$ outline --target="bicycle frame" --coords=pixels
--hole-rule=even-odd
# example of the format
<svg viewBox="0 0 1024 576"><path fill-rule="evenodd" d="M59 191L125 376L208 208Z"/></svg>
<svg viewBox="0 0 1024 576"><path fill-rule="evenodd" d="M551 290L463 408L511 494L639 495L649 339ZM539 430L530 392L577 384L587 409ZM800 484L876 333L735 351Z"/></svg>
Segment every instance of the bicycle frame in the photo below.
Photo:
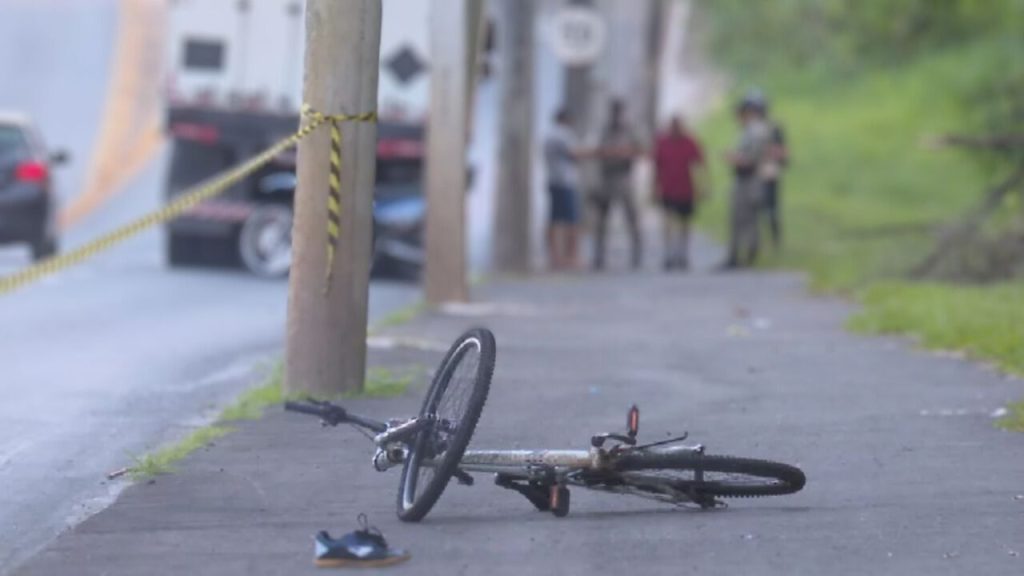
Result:
<svg viewBox="0 0 1024 576"><path fill-rule="evenodd" d="M595 472L608 469L616 456L624 451L639 449L626 445L605 449L594 439L610 437L620 441L629 438L612 434L605 434L592 438L593 447L588 450L467 450L460 459L459 469L464 472L490 473L501 474L527 479L549 479L552 475L562 480L574 472L586 471ZM376 469L382 471L403 463L409 442L422 430L435 426L447 426L447 421L439 421L430 416L417 417L406 420L392 420L386 423L351 413L341 407L327 403L304 404L289 402L285 404L288 410L319 416L325 425L351 424L375 433L373 440L377 448L373 460ZM672 449L699 453L703 452L703 446L678 446ZM423 460L423 466L434 466L433 460ZM635 429L636 423L631 411L630 426Z"/></svg>
<svg viewBox="0 0 1024 576"><path fill-rule="evenodd" d="M605 464L606 458L596 451L570 450L466 450L460 462L460 468L467 472L494 473L506 473L516 470L528 470L532 468L540 468L560 470L577 470L581 469L594 470L601 469Z"/></svg>
<svg viewBox="0 0 1024 576"><path fill-rule="evenodd" d="M719 505L714 499L696 500L693 495L674 489L668 481L661 485L649 485L646 490L621 483L592 482L603 471L615 472L615 460L622 454L659 447L658 451L682 451L703 454L704 446L666 445L681 442L686 436L637 447L635 441L638 418L635 406L629 414L629 431L627 435L603 434L592 437L590 450L467 450L462 456L455 476L460 483L473 484L469 472L495 474L496 484L521 492L538 507L548 505L538 501L534 486L564 491L564 486L573 485L601 491L633 495L678 505L695 503L703 507ZM351 424L375 433L372 438L377 448L372 460L375 469L382 472L404 463L410 444L421 431L437 426L446 427L448 422L428 416L382 422L347 412L344 408L327 403L312 403L308 404L287 402L286 409L319 416L325 425ZM436 465L432 459L424 459L420 465L432 468ZM609 448L602 447L608 438L619 443Z"/></svg>
<svg viewBox="0 0 1024 576"><path fill-rule="evenodd" d="M592 435L588 450L467 450L489 392L496 353L493 334L482 327L465 332L450 348L432 382L418 417L383 422L348 412L344 407L317 401L284 403L287 410L318 416L324 425L333 426L346 423L356 426L373 441L376 448L371 462L378 471L401 467L397 515L402 521L415 522L425 518L452 479L465 486L476 483L472 473L493 475L495 485L520 493L540 511L549 511L559 518L569 513L571 487L639 496L678 505L692 503L703 509L725 506L718 498L771 496L795 493L803 488L807 478L798 467L774 461L721 455L706 455L702 445L684 445L687 435L639 444L639 409L634 405L628 410L625 432ZM471 375L460 375L463 359L471 346L479 357Z"/></svg>

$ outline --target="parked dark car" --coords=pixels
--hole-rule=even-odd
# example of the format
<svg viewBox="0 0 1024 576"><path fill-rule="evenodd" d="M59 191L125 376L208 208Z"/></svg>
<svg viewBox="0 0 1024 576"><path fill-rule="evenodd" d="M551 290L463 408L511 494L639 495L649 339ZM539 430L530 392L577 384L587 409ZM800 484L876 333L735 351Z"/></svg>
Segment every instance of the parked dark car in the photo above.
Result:
<svg viewBox="0 0 1024 576"><path fill-rule="evenodd" d="M51 174L51 168L66 161L66 153L48 154L40 137L28 118L22 115L0 113L0 244L25 243L29 245L33 259L37 261L55 254L58 248L58 239L56 221L56 201Z"/></svg>

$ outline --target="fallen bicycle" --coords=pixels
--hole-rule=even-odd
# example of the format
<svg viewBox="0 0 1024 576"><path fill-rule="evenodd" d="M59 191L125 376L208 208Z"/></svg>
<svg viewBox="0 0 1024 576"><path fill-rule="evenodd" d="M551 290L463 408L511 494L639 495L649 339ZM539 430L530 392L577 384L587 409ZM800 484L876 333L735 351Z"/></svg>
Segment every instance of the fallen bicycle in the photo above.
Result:
<svg viewBox="0 0 1024 576"><path fill-rule="evenodd" d="M372 462L379 472L402 466L396 513L402 521L416 522L427 515L453 477L461 484L473 485L472 473L494 473L496 484L524 495L537 509L562 517L569 512L570 486L633 495L675 504L694 504L706 509L723 505L719 498L759 497L791 494L803 489L806 479L800 468L771 461L706 454L703 445L684 445L687 435L638 446L639 412L635 405L628 413L627 431L623 434L608 433L592 436L590 450L467 450L488 395L496 357L495 336L486 329L473 329L457 339L447 353L436 374L417 418L381 422L348 412L345 408L324 401L286 402L286 410L318 416L325 425L351 424L373 432L377 448Z"/></svg>

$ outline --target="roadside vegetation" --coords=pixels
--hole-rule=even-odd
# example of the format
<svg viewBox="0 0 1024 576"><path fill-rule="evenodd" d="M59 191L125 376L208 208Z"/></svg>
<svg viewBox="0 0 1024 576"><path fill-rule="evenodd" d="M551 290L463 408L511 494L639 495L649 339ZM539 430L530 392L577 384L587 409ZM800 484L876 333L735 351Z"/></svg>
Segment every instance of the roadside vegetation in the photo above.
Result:
<svg viewBox="0 0 1024 576"><path fill-rule="evenodd" d="M420 302L399 309L387 315L370 328L369 333L373 335L383 330L399 326L409 322L421 314L426 308L425 303Z"/></svg>
<svg viewBox="0 0 1024 576"><path fill-rule="evenodd" d="M259 419L268 408L281 405L287 398L283 388L283 363L279 361L273 364L263 384L244 393L232 404L225 408L213 423L195 430L181 441L146 455L134 458L134 464L126 470L134 481L149 481L157 476L174 472L176 464L193 452L207 447L234 430L231 424L241 421ZM426 370L418 365L402 369L372 368L368 370L364 390L358 393L348 394L343 398L375 398L401 396L419 378L425 377Z"/></svg>
<svg viewBox="0 0 1024 576"><path fill-rule="evenodd" d="M1008 414L998 420L997 425L1001 428L1012 431L1024 433L1024 401L1011 404L1008 408Z"/></svg>
<svg viewBox="0 0 1024 576"><path fill-rule="evenodd" d="M1024 148L992 146L1006 137L1024 133L1024 0L908 2L791 0L770 3L718 0L701 4L707 49L719 67L730 75L735 97L751 86L763 87L771 96L772 114L785 126L793 160L782 190L785 238L782 252L766 251L765 265L807 271L814 290L856 297L863 305L863 312L851 320L851 327L862 332L910 334L927 347L960 350L1020 375L1024 370L1024 182L997 196L990 191L1024 166ZM737 138L730 106L724 106L699 128L713 163L716 192L700 219L701 226L724 239L730 176L718 158Z"/></svg>
<svg viewBox="0 0 1024 576"><path fill-rule="evenodd" d="M197 429L179 442L168 447L135 459L134 463L128 470L130 477L136 481L150 480L156 476L173 472L176 464L191 453L209 446L216 440L229 433L230 429L222 426L212 425Z"/></svg>

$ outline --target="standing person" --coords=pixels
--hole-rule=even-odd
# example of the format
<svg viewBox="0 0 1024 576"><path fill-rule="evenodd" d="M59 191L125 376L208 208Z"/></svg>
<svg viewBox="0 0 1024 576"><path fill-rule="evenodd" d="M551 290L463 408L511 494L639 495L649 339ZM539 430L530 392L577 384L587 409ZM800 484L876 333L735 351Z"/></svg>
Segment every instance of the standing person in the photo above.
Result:
<svg viewBox="0 0 1024 576"><path fill-rule="evenodd" d="M579 219L580 215L578 193L580 179L577 165L581 154L578 148L578 142L571 128L570 116L567 109L562 108L555 114L554 123L544 143L544 155L546 167L550 210L549 223L546 236L549 264L553 270L564 270L576 268L578 261Z"/></svg>
<svg viewBox="0 0 1024 576"><path fill-rule="evenodd" d="M637 210L631 183L633 163L642 151L634 134L625 117L625 109L622 102L617 99L611 102L609 120L602 136L598 153L600 164L602 183L594 197L597 213L593 266L596 271L604 268L605 261L607 226L609 214L614 203L622 203L631 240L631 265L635 269L642 265L642 249Z"/></svg>
<svg viewBox="0 0 1024 576"><path fill-rule="evenodd" d="M697 172L704 169L704 157L699 143L692 137L680 117L673 117L668 131L657 139L654 156L657 195L663 209L665 259L663 264L666 271L674 268L685 269L689 267L689 233L690 223L699 195Z"/></svg>
<svg viewBox="0 0 1024 576"><path fill-rule="evenodd" d="M757 110L757 101L746 96L737 107L737 117L742 129L740 140L736 148L726 156L734 174L734 184L732 189L730 222L731 230L728 257L722 268L727 269L753 265L757 258L759 247L759 212L763 194L763 181L758 173L770 150L770 129Z"/></svg>
<svg viewBox="0 0 1024 576"><path fill-rule="evenodd" d="M780 250L782 235L780 210L781 196L780 181L783 172L788 165L789 155L784 131L780 124L771 118L767 98L759 91L755 91L748 97L754 102L756 111L767 125L770 133L770 143L766 161L762 165L759 174L763 182L764 189L763 208L768 221L772 242L776 251Z"/></svg>

